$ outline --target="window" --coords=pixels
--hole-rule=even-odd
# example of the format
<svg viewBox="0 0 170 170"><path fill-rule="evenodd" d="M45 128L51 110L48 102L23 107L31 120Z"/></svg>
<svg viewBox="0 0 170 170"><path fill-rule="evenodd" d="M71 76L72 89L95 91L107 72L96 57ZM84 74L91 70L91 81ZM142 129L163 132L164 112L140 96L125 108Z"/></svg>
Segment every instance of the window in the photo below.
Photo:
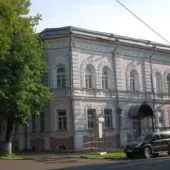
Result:
<svg viewBox="0 0 170 170"><path fill-rule="evenodd" d="M153 136L152 140L155 140L153 141L158 140L160 139L160 135L156 134L154 135Z"/></svg>
<svg viewBox="0 0 170 170"><path fill-rule="evenodd" d="M108 69L106 68L104 68L102 74L102 89L108 89L109 85L109 76Z"/></svg>
<svg viewBox="0 0 170 170"><path fill-rule="evenodd" d="M162 127L163 123L163 118L162 114L163 116L163 111L161 109L158 113L157 111L156 118L157 127Z"/></svg>
<svg viewBox="0 0 170 170"><path fill-rule="evenodd" d="M3 132L3 125L1 121L0 124L1 122L0 127L0 136L2 136Z"/></svg>
<svg viewBox="0 0 170 170"><path fill-rule="evenodd" d="M156 92L158 93L162 91L162 79L161 74L157 72L155 75L156 83Z"/></svg>
<svg viewBox="0 0 170 170"><path fill-rule="evenodd" d="M40 115L40 131L44 131L44 112L41 112Z"/></svg>
<svg viewBox="0 0 170 170"><path fill-rule="evenodd" d="M63 67L59 67L57 70L57 87L60 88L64 88L65 86L65 69Z"/></svg>
<svg viewBox="0 0 170 170"><path fill-rule="evenodd" d="M168 93L170 96L170 72L167 76L167 87Z"/></svg>
<svg viewBox="0 0 170 170"><path fill-rule="evenodd" d="M137 89L138 79L136 70L132 70L130 73L130 90L133 91L137 91Z"/></svg>
<svg viewBox="0 0 170 170"><path fill-rule="evenodd" d="M32 132L35 132L35 125L36 127L35 122L36 124L35 119L35 115L32 115Z"/></svg>
<svg viewBox="0 0 170 170"><path fill-rule="evenodd" d="M85 73L85 82L86 88L90 89L93 88L94 88L94 79L95 77L94 72L94 68L93 67L88 65L86 68Z"/></svg>
<svg viewBox="0 0 170 170"><path fill-rule="evenodd" d="M59 110L61 111L58 111L58 130L67 130L67 120L66 111L62 110L64 111Z"/></svg>
<svg viewBox="0 0 170 170"><path fill-rule="evenodd" d="M112 128L112 110L110 109L105 109L104 112L105 124L105 128L110 129Z"/></svg>
<svg viewBox="0 0 170 170"><path fill-rule="evenodd" d="M95 120L96 116L96 110L94 109L88 109L88 128L90 129L95 127L95 126L96 118Z"/></svg>

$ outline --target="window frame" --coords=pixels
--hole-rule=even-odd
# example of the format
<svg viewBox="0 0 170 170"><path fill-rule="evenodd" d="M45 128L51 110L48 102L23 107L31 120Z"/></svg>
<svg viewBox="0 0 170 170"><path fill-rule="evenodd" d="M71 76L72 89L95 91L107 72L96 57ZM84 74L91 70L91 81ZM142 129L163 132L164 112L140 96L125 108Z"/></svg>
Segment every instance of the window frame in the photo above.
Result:
<svg viewBox="0 0 170 170"><path fill-rule="evenodd" d="M130 91L138 91L138 74L136 70L131 70L130 73Z"/></svg>
<svg viewBox="0 0 170 170"><path fill-rule="evenodd" d="M57 69L57 88L65 88L65 80L66 82L65 77L66 77L65 74L65 68L63 66L59 66Z"/></svg>
<svg viewBox="0 0 170 170"><path fill-rule="evenodd" d="M110 76L109 73L109 69L105 67L104 69L103 67L102 74L102 89L104 90L108 90L109 88L109 80ZM105 73L106 73L106 74L105 75Z"/></svg>
<svg viewBox="0 0 170 170"><path fill-rule="evenodd" d="M162 76L160 72L156 72L155 75L155 87L156 93L158 93L162 92Z"/></svg>
<svg viewBox="0 0 170 170"><path fill-rule="evenodd" d="M45 129L45 113L44 112L40 112L40 130L42 133Z"/></svg>
<svg viewBox="0 0 170 170"><path fill-rule="evenodd" d="M170 73L168 73L166 79L167 77L167 90L169 96L170 94Z"/></svg>
<svg viewBox="0 0 170 170"><path fill-rule="evenodd" d="M87 109L87 122L88 120L87 124L87 128L90 129L94 129L96 124L96 109Z"/></svg>
<svg viewBox="0 0 170 170"><path fill-rule="evenodd" d="M68 126L67 122L68 120L67 115L67 111L65 110L57 110L57 130L60 131L67 131L68 130ZM66 115L60 115L60 113L64 113ZM61 123L61 128L60 125L60 121Z"/></svg>
<svg viewBox="0 0 170 170"><path fill-rule="evenodd" d="M36 115L34 113L31 117L31 131L34 132L36 131Z"/></svg>
<svg viewBox="0 0 170 170"><path fill-rule="evenodd" d="M107 129L112 129L113 127L112 113L112 109L104 109L104 120L105 118L104 123L104 127ZM108 115L108 113L109 113L109 114ZM106 127L106 125L107 125L107 126Z"/></svg>

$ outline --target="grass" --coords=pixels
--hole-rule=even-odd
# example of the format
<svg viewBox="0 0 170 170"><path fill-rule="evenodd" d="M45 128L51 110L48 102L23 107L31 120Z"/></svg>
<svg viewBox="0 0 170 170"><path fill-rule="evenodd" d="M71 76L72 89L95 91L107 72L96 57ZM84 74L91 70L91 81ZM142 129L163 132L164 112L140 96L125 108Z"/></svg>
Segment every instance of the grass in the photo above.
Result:
<svg viewBox="0 0 170 170"><path fill-rule="evenodd" d="M5 159L5 158L9 159L7 158L11 159L9 158L14 159L23 159L30 158L30 156L16 153L12 153L12 155L10 155L6 153L0 153L0 158Z"/></svg>
<svg viewBox="0 0 170 170"><path fill-rule="evenodd" d="M99 158L103 159L101 158L107 159L122 158L126 157L125 153L122 151L118 151L114 152L110 152L103 155L100 155L102 154L95 152L97 153L90 153L80 154L80 158Z"/></svg>

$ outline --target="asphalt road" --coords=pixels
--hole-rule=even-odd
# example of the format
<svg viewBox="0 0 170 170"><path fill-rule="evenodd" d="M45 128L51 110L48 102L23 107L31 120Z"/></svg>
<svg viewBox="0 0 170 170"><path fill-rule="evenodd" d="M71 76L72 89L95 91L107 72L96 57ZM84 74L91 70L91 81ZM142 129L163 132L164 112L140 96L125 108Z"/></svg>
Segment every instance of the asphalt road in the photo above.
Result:
<svg viewBox="0 0 170 170"><path fill-rule="evenodd" d="M53 158L49 159L33 160L0 160L0 170L126 170L170 170L170 157L157 157L159 158L145 159L124 160L100 160L96 159L92 160L87 159L71 158Z"/></svg>

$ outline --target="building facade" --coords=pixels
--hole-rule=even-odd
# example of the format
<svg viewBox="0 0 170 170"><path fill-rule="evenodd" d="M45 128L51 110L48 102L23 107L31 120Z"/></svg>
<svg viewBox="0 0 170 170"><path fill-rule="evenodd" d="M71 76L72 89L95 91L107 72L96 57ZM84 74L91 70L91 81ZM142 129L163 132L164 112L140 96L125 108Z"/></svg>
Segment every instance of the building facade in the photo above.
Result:
<svg viewBox="0 0 170 170"><path fill-rule="evenodd" d="M91 31L73 27L62 27L64 28L46 29L39 34L46 50L43 58L48 62L48 73L44 78L44 82L51 88L52 94L52 98L48 106L38 115L31 118L30 123L28 127L19 127L13 142L14 149L21 150L25 149L39 151L76 151L103 150L107 151L117 149L141 135L145 135L154 130L169 129L170 125L170 46L162 44L105 33ZM98 116L103 116L104 118L102 138L99 138L98 125ZM1 133L5 128L5 126L1 126ZM3 134L0 139L3 140Z"/></svg>

